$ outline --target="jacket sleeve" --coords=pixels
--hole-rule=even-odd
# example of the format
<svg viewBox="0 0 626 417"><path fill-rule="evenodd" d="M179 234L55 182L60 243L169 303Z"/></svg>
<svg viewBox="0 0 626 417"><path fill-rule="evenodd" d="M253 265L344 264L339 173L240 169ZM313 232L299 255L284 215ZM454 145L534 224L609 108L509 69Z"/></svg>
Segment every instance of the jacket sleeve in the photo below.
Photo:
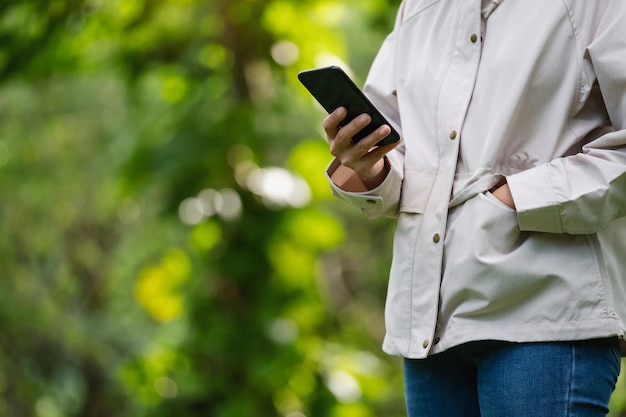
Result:
<svg viewBox="0 0 626 417"><path fill-rule="evenodd" d="M370 191L361 193L347 192L333 183L330 177L339 164L336 159L332 161L327 171L327 176L334 194L360 209L367 218L371 219L381 216L393 217L397 216L403 177L404 157L404 144L401 143L393 150L386 155L391 168L389 174L382 184ZM365 94L398 132L402 135L396 92L395 64L396 60L396 50L395 33L401 21L404 4L402 2L397 15L396 26L393 32L386 38L378 52L371 67L363 89Z"/></svg>
<svg viewBox="0 0 626 417"><path fill-rule="evenodd" d="M559 233L582 234L598 232L613 220L626 215L626 24L626 2L622 0L610 0L599 18L596 32L584 51L586 72L605 107L611 125L595 139L584 145L581 153L556 159L550 162L507 177L516 206L521 230Z"/></svg>

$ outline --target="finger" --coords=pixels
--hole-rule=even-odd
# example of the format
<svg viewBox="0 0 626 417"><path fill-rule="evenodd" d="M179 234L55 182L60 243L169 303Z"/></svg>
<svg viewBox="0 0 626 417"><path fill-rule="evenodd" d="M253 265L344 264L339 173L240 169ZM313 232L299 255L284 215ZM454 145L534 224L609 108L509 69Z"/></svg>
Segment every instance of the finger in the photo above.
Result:
<svg viewBox="0 0 626 417"><path fill-rule="evenodd" d="M347 114L347 110L343 107L339 107L332 112L324 119L323 123L323 127L326 133L327 138L329 141L335 138L336 134L340 129L340 125L341 121L345 118Z"/></svg>
<svg viewBox="0 0 626 417"><path fill-rule="evenodd" d="M396 142L384 145L377 146L376 144L390 133L390 126L383 126L352 147L349 152L345 152L341 156L342 163L356 171L368 171L381 159L388 153L395 148L401 143L401 139Z"/></svg>
<svg viewBox="0 0 626 417"><path fill-rule="evenodd" d="M359 147L359 144L354 145L350 150L336 156L341 163L345 166L352 169L360 175L367 177L372 171L374 167L385 155L398 146L401 140L390 144L372 147L366 152L358 151L354 150Z"/></svg>
<svg viewBox="0 0 626 417"><path fill-rule="evenodd" d="M370 149L362 146L356 146L352 139L357 133L371 122L371 117L367 114L362 114L343 126L338 130L333 138L329 138L329 142L331 146L331 154L343 160L354 160L359 158Z"/></svg>
<svg viewBox="0 0 626 417"><path fill-rule="evenodd" d="M381 159L393 149L399 145L400 141L394 143L378 146L371 148L369 152L361 158L366 164L370 164L374 163L380 159Z"/></svg>
<svg viewBox="0 0 626 417"><path fill-rule="evenodd" d="M362 153L369 152L372 148L377 147L378 142L379 142L388 136L391 132L390 126L386 125L382 125L377 129L369 135L362 139L356 146L360 149ZM389 150L394 148L392 146Z"/></svg>
<svg viewBox="0 0 626 417"><path fill-rule="evenodd" d="M361 114L340 128L335 137L339 141L343 144L344 147L350 147L353 143L353 137L365 127L371 123L371 117L367 113Z"/></svg>
<svg viewBox="0 0 626 417"><path fill-rule="evenodd" d="M388 145L374 148L368 153L355 161L350 161L341 164L350 168L363 178L370 178L377 175L381 171L379 170L375 172L375 168L390 150L397 145L392 146Z"/></svg>

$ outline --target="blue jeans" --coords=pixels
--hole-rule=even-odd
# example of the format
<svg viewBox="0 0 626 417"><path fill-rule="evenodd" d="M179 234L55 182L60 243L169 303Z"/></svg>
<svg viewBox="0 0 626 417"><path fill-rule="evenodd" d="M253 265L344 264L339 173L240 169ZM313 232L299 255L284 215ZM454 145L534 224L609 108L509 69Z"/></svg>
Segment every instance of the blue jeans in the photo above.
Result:
<svg viewBox="0 0 626 417"><path fill-rule="evenodd" d="M409 417L599 417L608 414L608 404L620 371L620 355L617 337L574 342L514 343L489 341L468 343L422 360L404 359L406 403Z"/></svg>

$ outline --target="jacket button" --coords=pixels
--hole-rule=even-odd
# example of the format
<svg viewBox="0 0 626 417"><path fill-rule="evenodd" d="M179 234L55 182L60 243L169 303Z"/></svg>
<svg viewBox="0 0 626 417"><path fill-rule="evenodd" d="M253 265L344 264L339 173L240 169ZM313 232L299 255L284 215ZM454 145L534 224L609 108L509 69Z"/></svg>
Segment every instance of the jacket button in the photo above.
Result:
<svg viewBox="0 0 626 417"><path fill-rule="evenodd" d="M478 39L477 33L476 35L475 33L471 35L470 39L472 43L476 43Z"/></svg>
<svg viewBox="0 0 626 417"><path fill-rule="evenodd" d="M449 135L449 138L452 140L456 139L457 135L457 131L456 130L452 130Z"/></svg>
<svg viewBox="0 0 626 417"><path fill-rule="evenodd" d="M425 339L423 342L423 348L425 349L429 346L430 342L429 339Z"/></svg>
<svg viewBox="0 0 626 417"><path fill-rule="evenodd" d="M441 239L440 235L437 233L436 232L433 236L433 242L435 243L439 243Z"/></svg>

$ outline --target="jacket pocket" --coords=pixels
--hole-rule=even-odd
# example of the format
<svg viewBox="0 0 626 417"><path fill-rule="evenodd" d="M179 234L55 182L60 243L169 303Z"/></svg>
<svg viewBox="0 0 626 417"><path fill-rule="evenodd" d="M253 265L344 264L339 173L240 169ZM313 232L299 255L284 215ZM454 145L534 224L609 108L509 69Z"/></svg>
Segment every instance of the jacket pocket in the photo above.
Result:
<svg viewBox="0 0 626 417"><path fill-rule="evenodd" d="M494 204L507 211L516 213L516 210L508 206L493 195L493 193L489 191L487 191L483 193L484 197L489 200Z"/></svg>
<svg viewBox="0 0 626 417"><path fill-rule="evenodd" d="M399 208L400 212L413 213L423 213L431 193L435 178L434 174L408 170L405 170L400 199L400 203Z"/></svg>
<svg viewBox="0 0 626 417"><path fill-rule="evenodd" d="M506 322L527 325L531 323L586 322L606 319L605 292L593 245L588 236L528 232L520 231L515 211L503 204L487 193L482 193L451 209L445 243L447 259L441 286L442 301L441 306L442 317L453 316L491 321L496 316L501 323Z"/></svg>

